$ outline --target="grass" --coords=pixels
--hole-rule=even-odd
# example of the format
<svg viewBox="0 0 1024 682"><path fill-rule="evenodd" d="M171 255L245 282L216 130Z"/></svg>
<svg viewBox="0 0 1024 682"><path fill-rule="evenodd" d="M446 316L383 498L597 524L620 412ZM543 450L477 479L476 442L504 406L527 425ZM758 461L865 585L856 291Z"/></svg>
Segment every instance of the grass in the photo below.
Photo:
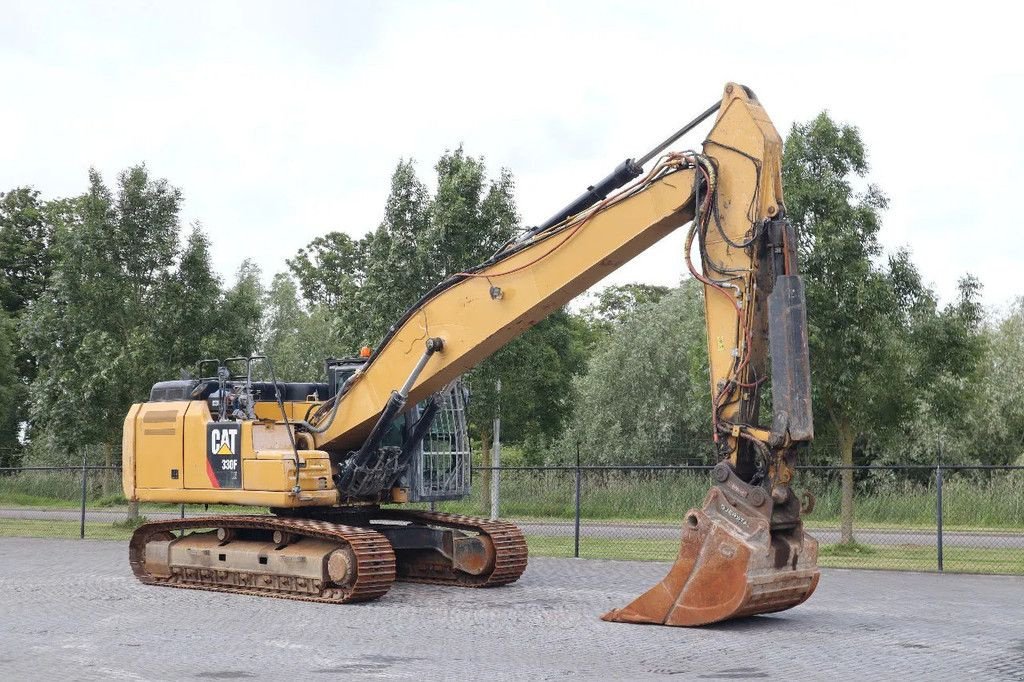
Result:
<svg viewBox="0 0 1024 682"><path fill-rule="evenodd" d="M700 471L646 471L622 472L585 470L581 490L582 517L592 520L676 524L690 507L699 506L711 482L708 473ZM1024 529L1024 471L1005 471L986 476L948 473L944 486L944 524L951 529ZM859 488L855 502L855 525L862 527L934 528L936 493L933 481L927 477L919 482L897 479L875 481L870 489ZM501 514L511 518L572 519L574 512L574 471L520 471L513 470L501 472ZM52 508L75 508L81 504L81 473L77 469L58 472L28 472L0 477L0 506L32 506ZM795 490L808 489L818 497L815 511L805 519L809 527L837 525L839 516L839 486L834 478L819 479L802 473ZM120 507L128 504L120 492L120 480L117 474L94 472L88 478L87 499L88 507ZM483 493L486 475L475 473L471 497L466 501L442 503L439 508L455 513L486 514L488 506ZM174 510L175 505L145 505L152 509Z"/></svg>
<svg viewBox="0 0 1024 682"><path fill-rule="evenodd" d="M587 520L678 523L688 509L700 505L711 483L705 471L650 471L624 472L584 471L581 489L581 513ZM948 474L943 488L944 526L951 529L1024 529L1024 471L1006 471L973 478L966 474ZM859 488L855 500L855 525L879 528L934 528L936 503L935 483L929 479L922 482L903 480L877 481L871 489ZM574 471L504 471L501 476L501 514L510 518L572 519L574 512ZM809 526L836 526L839 520L840 493L838 481L814 479L805 475L794 487L797 491L810 490L817 498L815 509L805 520ZM484 476L477 474L469 501L444 503L444 511L479 515L486 512L487 506L483 491Z"/></svg>
<svg viewBox="0 0 1024 682"><path fill-rule="evenodd" d="M873 546L864 544L854 540L849 542L830 545L821 548L818 556L851 557L864 557L876 554L876 550Z"/></svg>
<svg viewBox="0 0 1024 682"><path fill-rule="evenodd" d="M826 545L819 548L819 566L833 568L845 568L937 571L936 551L934 547L858 545ZM1024 548L1006 548L994 549L946 547L944 551L944 571L951 572L1024 575ZM645 540L590 538L581 538L580 558L658 561L674 561L680 547L677 542L666 540ZM538 556L573 557L573 537L528 536L527 540L531 555Z"/></svg>
<svg viewBox="0 0 1024 682"><path fill-rule="evenodd" d="M936 548L921 546L859 546L867 550L853 551L843 545L828 545L819 548L819 565L825 567L910 570L919 571L937 571ZM1024 575L1024 548L973 548L945 547L943 551L944 571L951 572Z"/></svg>
<svg viewBox="0 0 1024 682"><path fill-rule="evenodd" d="M581 513L587 522L679 525L686 510L701 503L711 482L705 471L612 472L584 471L581 492ZM988 475L948 474L944 484L944 523L947 530L1018 531L1024 528L1024 472L1008 471ZM81 502L80 470L56 472L24 472L14 476L0 476L0 506L28 506L68 510L68 521L0 520L0 536L79 537L79 525L76 511ZM936 493L933 482L926 476L919 482L897 479L866 482L858 490L855 505L855 531L874 529L934 529ZM501 514L507 518L526 520L569 521L574 517L574 471L502 471ZM936 570L935 547L927 546L856 545L822 545L819 564L829 567ZM679 548L676 540L583 537L580 556L590 558L673 561ZM948 571L1024 574L1024 548L979 549L946 546L943 567ZM795 489L811 489L817 496L816 510L806 520L809 529L838 526L839 491L836 479L816 479L803 474ZM118 476L93 472L86 483L88 508L125 509ZM476 473L469 500L438 504L441 511L485 516L490 508L482 494L487 477ZM527 536L532 553L539 556L573 556L573 537ZM88 522L85 537L126 541L134 525ZM141 514L177 511L178 505L144 504ZM266 509L255 507L217 507L218 512L264 513ZM203 513L203 505L189 505L190 515Z"/></svg>
<svg viewBox="0 0 1024 682"><path fill-rule="evenodd" d="M593 559L610 559L656 561L674 561L679 550L679 542L669 540L637 540L610 538L581 538L580 547L580 558ZM572 557L574 552L574 538L568 537L527 535L527 542L530 554L536 556Z"/></svg>
<svg viewBox="0 0 1024 682"><path fill-rule="evenodd" d="M140 515L133 518L131 517L127 517L121 521L110 524L113 529L122 529L128 531L133 531L140 526L147 522L149 520L144 516Z"/></svg>
<svg viewBox="0 0 1024 682"><path fill-rule="evenodd" d="M710 483L704 471L646 471L628 472L584 471L582 483L581 509L584 520L608 523L678 525L687 509L700 505ZM963 474L949 476L944 487L944 525L947 530L998 531L1024 529L1024 472L1008 471L974 480ZM877 482L872 492L859 491L855 504L855 529L934 529L935 491L933 484L898 480ZM573 519L574 471L522 471L510 470L502 473L501 514L508 519L566 521ZM26 506L55 509L77 509L81 503L81 472L76 470L56 472L24 472L14 476L0 476L0 506ZM796 490L806 487L817 493L816 511L804 518L809 529L836 527L838 523L839 492L836 480L813 480L805 475ZM93 472L87 484L87 506L91 509L124 509L127 504L119 489L120 482L114 474ZM490 510L482 494L486 477L477 472L469 500L438 504L441 511L485 516ZM143 504L140 512L174 512L180 506L167 504ZM260 513L261 507L217 507L218 512ZM189 505L190 515L203 512L202 505Z"/></svg>
<svg viewBox="0 0 1024 682"><path fill-rule="evenodd" d="M80 530L80 521L7 519L0 519L0 537L79 538ZM116 524L93 522L86 522L85 537L89 539L116 540L128 541L135 527L129 527L123 523Z"/></svg>
<svg viewBox="0 0 1024 682"><path fill-rule="evenodd" d="M928 571L936 571L936 549L930 546L889 546L854 543L845 545L822 545L819 550L819 565L823 567ZM580 557L589 559L641 560L646 561L673 561L678 553L678 541L622 538L583 538L580 542ZM1024 575L1024 548L1002 548L994 549L946 547L944 551L944 569L948 572L963 572ZM0 537L24 537L79 538L79 521L0 519ZM573 557L574 541L571 536L528 535L527 540L531 556ZM127 521L116 523L87 522L85 534L87 539L128 541L137 524Z"/></svg>

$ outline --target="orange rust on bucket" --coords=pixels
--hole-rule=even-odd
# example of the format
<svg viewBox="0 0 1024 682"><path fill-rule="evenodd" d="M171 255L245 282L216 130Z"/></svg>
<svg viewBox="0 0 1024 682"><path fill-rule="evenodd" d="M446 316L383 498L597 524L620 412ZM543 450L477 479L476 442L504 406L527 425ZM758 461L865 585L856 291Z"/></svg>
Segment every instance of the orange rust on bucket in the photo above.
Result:
<svg viewBox="0 0 1024 682"><path fill-rule="evenodd" d="M606 621L681 626L697 626L735 618L780 611L796 606L811 596L818 582L817 541L804 532L799 517L781 523L777 518L787 516L786 504L775 510L776 522L772 528L773 503L758 486L747 485L731 474L728 480L710 490L701 509L691 509L684 518L681 546L677 559L664 579L625 607L611 611L601 618Z"/></svg>

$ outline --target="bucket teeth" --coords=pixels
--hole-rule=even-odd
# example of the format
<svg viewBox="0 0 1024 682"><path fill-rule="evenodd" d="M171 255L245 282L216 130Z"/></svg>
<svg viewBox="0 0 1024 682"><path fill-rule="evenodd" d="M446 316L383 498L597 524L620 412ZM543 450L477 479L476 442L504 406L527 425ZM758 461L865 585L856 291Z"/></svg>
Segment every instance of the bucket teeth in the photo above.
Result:
<svg viewBox="0 0 1024 682"><path fill-rule="evenodd" d="M690 510L684 518L680 552L667 577L622 609L616 609L601 617L605 621L683 626L697 626L735 618L784 610L800 604L813 593L819 578L817 566L817 541L805 533L799 520L785 528L773 530L771 526L771 502L756 496L731 494L745 485L733 479L728 485L711 488L702 508ZM758 500L757 506L746 502L751 496Z"/></svg>

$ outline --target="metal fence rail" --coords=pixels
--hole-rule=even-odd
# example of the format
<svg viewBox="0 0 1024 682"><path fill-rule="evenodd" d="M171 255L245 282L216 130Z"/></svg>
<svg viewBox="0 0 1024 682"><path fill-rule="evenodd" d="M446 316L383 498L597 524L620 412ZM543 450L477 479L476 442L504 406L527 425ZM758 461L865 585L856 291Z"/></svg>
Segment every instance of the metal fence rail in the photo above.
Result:
<svg viewBox="0 0 1024 682"><path fill-rule="evenodd" d="M816 509L805 518L806 527L820 542L820 562L823 566L1014 574L1024 575L1024 466L887 465L847 467L809 466L800 468L795 488L798 493L806 489L817 497ZM672 560L678 550L681 520L688 509L700 505L710 483L710 465L685 466L615 466L479 467L472 469L472 493L468 500L437 503L438 510L486 516L493 511L522 525L533 554L605 559ZM156 519L233 512L243 509L200 505L144 505L132 509L122 497L119 467L81 466L77 467L0 467L0 535L126 539L141 518ZM840 482L843 471L853 471L856 488L852 542L843 542L840 523ZM249 512L266 513L262 508L248 508Z"/></svg>

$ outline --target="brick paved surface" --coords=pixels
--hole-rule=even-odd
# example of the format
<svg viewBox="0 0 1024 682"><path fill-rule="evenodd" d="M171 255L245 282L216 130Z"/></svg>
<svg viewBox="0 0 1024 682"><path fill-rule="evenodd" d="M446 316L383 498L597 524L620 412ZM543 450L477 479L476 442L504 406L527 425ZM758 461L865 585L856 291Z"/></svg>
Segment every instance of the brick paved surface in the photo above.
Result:
<svg viewBox="0 0 1024 682"><path fill-rule="evenodd" d="M13 538L0 540L0 675L5 679L362 679L559 679L563 678L648 679L1009 679L1024 680L1024 578L825 570L817 593L805 605L787 612L695 630L602 623L596 616L613 606L620 606L664 575L666 564L535 558L519 584L494 590L469 590L398 584L382 599L365 605L333 606L142 586L130 574L125 543Z"/></svg>

